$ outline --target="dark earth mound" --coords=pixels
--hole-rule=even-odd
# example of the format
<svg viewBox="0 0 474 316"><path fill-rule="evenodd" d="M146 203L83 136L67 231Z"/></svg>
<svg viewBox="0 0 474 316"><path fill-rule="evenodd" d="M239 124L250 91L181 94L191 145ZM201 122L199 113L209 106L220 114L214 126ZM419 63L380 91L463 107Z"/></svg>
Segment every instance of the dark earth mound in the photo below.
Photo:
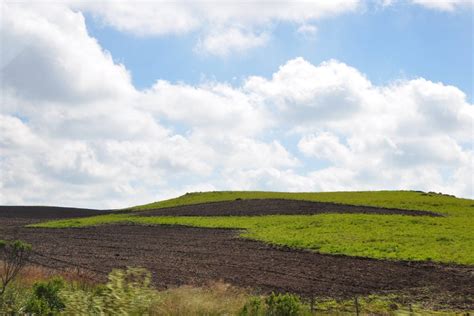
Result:
<svg viewBox="0 0 474 316"><path fill-rule="evenodd" d="M415 262L398 262L319 254L313 252L273 246L259 242L238 238L236 230L166 226L112 225L85 228L57 229L24 228L27 223L37 222L38 218L15 217L13 212L0 212L0 239L21 239L33 244L34 254L31 259L32 263L60 270L80 269L89 273L102 282L113 268L124 268L128 266L145 267L153 273L155 284L160 288L185 284L203 285L211 281L222 280L238 286L249 287L267 293L271 291L291 291L305 296L346 297L376 293L409 293L410 297L428 299L435 304L444 304L453 308L474 309L474 267ZM53 208L51 217L58 216ZM79 210L75 215L86 214Z"/></svg>
<svg viewBox="0 0 474 316"><path fill-rule="evenodd" d="M167 208L163 208L147 211L140 211L140 216L246 216L269 215L304 215L328 213L351 213L374 214L396 214L418 216L442 216L428 211L407 210L361 206L356 206L332 203L316 202L295 200L279 199L247 199L245 200L238 200L179 206Z"/></svg>
<svg viewBox="0 0 474 316"><path fill-rule="evenodd" d="M101 215L113 212L114 211L104 211L91 209L75 208L62 207L42 206L0 206L0 217L11 218L39 219L45 219L43 220L54 219L62 219L80 217L85 217L97 215Z"/></svg>

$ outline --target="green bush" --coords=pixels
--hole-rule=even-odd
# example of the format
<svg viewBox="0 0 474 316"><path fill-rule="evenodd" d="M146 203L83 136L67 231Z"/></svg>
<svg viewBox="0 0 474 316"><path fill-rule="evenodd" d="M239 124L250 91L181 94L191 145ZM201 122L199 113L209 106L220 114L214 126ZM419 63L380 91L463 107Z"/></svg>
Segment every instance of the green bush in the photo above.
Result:
<svg viewBox="0 0 474 316"><path fill-rule="evenodd" d="M65 304L60 296L60 292L64 287L64 281L60 278L55 278L46 282L38 282L33 285L33 294L26 306L25 312L34 314L39 315L53 315L58 313L65 308Z"/></svg>
<svg viewBox="0 0 474 316"><path fill-rule="evenodd" d="M301 303L299 297L295 295L291 294L277 294L273 293L264 300L267 306L267 310L266 314L269 316L295 316L299 315L301 308Z"/></svg>
<svg viewBox="0 0 474 316"><path fill-rule="evenodd" d="M302 304L298 296L291 294L277 294L273 293L265 299L262 303L262 299L258 297L253 297L245 304L240 313L240 316L296 316L302 314Z"/></svg>
<svg viewBox="0 0 474 316"><path fill-rule="evenodd" d="M78 289L69 289L63 290L61 295L64 300L66 307L63 312L69 315L85 314L92 315L140 315L147 314L151 304L157 293L151 286L151 274L147 270L138 268L129 268L126 270L113 270L109 275L109 281L105 286L99 287L95 292L90 292Z"/></svg>
<svg viewBox="0 0 474 316"><path fill-rule="evenodd" d="M13 283L4 291L3 295L0 295L0 315L14 315L23 314L25 309L26 304L28 303L29 299L32 294L31 288L27 286L23 286Z"/></svg>
<svg viewBox="0 0 474 316"><path fill-rule="evenodd" d="M265 311L265 307L263 306L262 301L260 297L253 297L249 299L249 300L244 306L241 311L240 310L239 316L257 316L264 315Z"/></svg>

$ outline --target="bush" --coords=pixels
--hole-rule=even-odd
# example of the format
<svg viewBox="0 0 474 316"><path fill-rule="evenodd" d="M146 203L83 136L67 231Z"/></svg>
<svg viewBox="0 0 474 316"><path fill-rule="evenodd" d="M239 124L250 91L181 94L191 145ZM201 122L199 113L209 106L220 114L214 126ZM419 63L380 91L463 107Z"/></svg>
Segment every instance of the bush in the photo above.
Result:
<svg viewBox="0 0 474 316"><path fill-rule="evenodd" d="M64 286L64 281L60 278L55 278L47 282L38 282L33 285L33 294L26 306L25 312L40 315L52 315L57 313L65 308L65 304L60 296L60 292Z"/></svg>
<svg viewBox="0 0 474 316"><path fill-rule="evenodd" d="M15 279L18 274L25 265L28 259L31 252L31 245L27 243L23 242L19 240L8 242L0 240L0 260L3 264L3 266L0 270L0 296L3 295L9 283Z"/></svg>
<svg viewBox="0 0 474 316"><path fill-rule="evenodd" d="M239 316L255 316L264 315L265 309L265 308L262 303L262 301L260 297L253 297L249 299L249 300L244 306L239 314Z"/></svg>
<svg viewBox="0 0 474 316"><path fill-rule="evenodd" d="M265 302L267 306L267 310L266 314L269 316L294 316L298 315L301 309L301 303L299 297L295 295L291 294L276 294L272 293L269 297L266 298Z"/></svg>
<svg viewBox="0 0 474 316"><path fill-rule="evenodd" d="M31 295L31 288L14 283L7 287L3 294L0 297L0 315L19 315L24 314L25 307Z"/></svg>
<svg viewBox="0 0 474 316"><path fill-rule="evenodd" d="M98 288L95 292L90 292L78 289L67 289L62 291L62 297L67 305L63 313L74 315L78 314L133 315L142 315L147 313L152 301L156 295L156 291L151 288L151 275L147 270L138 268L129 268L126 270L113 270L109 275L109 280L106 285Z"/></svg>
<svg viewBox="0 0 474 316"><path fill-rule="evenodd" d="M239 316L296 316L302 314L302 305L300 300L298 296L291 294L277 294L273 293L266 298L263 305L261 298L257 297L251 298L245 305L241 311Z"/></svg>

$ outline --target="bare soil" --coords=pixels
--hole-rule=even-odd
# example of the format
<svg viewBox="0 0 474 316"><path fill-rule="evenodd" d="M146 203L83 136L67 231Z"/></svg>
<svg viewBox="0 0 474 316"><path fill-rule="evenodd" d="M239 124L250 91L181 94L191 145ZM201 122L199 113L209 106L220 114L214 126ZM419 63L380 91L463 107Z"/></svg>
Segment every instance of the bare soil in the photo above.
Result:
<svg viewBox="0 0 474 316"><path fill-rule="evenodd" d="M6 212L0 207L0 239L19 238L32 244L35 252L30 261L36 264L60 270L75 268L88 272L101 281L105 280L107 274L114 268L124 268L128 266L145 267L153 273L155 285L160 288L187 284L202 285L211 281L220 280L266 293L273 291L292 292L305 296L346 298L365 294L409 293L412 299L430 300L435 306L443 305L466 310L474 310L474 267L415 262L399 262L319 254L313 252L273 246L258 242L239 238L236 230L196 228L173 226L112 225L75 229L43 229L22 227L27 224L37 222L39 218L28 218L25 214ZM85 214L82 209L76 214ZM68 211L67 217L75 211Z"/></svg>
<svg viewBox="0 0 474 316"><path fill-rule="evenodd" d="M84 217L105 214L115 212L112 210L97 210L93 209L73 208L64 207L42 206L0 206L0 217L5 218L21 218L34 220L35 219L41 220L58 219L62 219L80 217Z"/></svg>
<svg viewBox="0 0 474 316"><path fill-rule="evenodd" d="M189 205L166 208L162 208L148 211L140 211L140 216L248 216L271 215L306 215L328 213L349 213L372 214L386 214L391 215L395 214L415 216L443 216L436 213L427 211L405 210L389 208L382 208L363 206L356 206L331 203L304 201L281 199L250 199L246 200L240 200L217 202Z"/></svg>

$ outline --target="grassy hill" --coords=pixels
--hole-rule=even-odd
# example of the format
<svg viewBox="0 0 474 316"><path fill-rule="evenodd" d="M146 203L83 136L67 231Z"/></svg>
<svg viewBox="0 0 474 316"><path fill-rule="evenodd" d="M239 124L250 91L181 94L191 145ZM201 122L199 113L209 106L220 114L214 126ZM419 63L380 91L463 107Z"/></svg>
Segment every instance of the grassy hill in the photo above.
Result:
<svg viewBox="0 0 474 316"><path fill-rule="evenodd" d="M470 265L474 264L474 200L457 198L452 196L412 191L342 192L320 193L298 193L233 191L235 192L218 192L190 193L177 198L129 208L137 212L49 222L33 225L37 227L59 228L70 227L81 227L122 222L130 222L149 225L181 225L216 228L234 228L243 230L240 236L274 244L313 250L323 253L348 255L382 259L429 261ZM238 199L250 199L280 198L393 208L431 211L445 215L441 217L393 215L347 214L296 215L189 217L141 217L139 211L174 206L232 200Z"/></svg>
<svg viewBox="0 0 474 316"><path fill-rule="evenodd" d="M338 203L342 204L372 206L390 208L433 211L439 213L455 216L472 215L474 211L474 200L468 199L457 198L453 196L433 193L427 193L416 191L370 191L348 192L307 192L301 193L253 191L216 191L214 192L204 192L188 193L176 198L131 207L132 210L146 210L185 205L223 201L230 201L238 198L243 199L264 199L275 198Z"/></svg>

